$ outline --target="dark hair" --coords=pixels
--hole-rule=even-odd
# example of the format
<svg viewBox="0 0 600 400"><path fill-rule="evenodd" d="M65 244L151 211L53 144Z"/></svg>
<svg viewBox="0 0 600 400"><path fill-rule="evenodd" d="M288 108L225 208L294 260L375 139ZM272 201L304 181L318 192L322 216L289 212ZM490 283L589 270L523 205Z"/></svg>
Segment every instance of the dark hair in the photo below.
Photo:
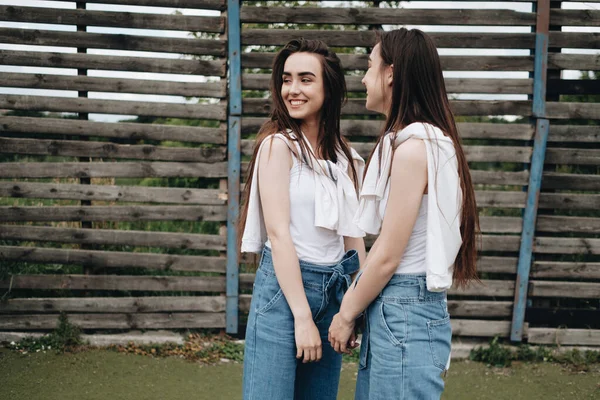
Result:
<svg viewBox="0 0 600 400"><path fill-rule="evenodd" d="M240 214L238 237L238 245L240 244L246 221L248 209L248 202L258 151L262 142L268 137L277 133L283 134L287 139L298 143L302 154L298 155L302 160L306 160L311 167L314 155L301 138L301 120L294 119L290 116L281 93L283 78L284 66L288 57L295 53L309 53L317 55L321 61L324 89L325 95L320 117L321 123L317 140L317 147L322 158L337 162L337 151L341 150L349 161L352 177L357 187L357 176L349 146L341 136L340 127L341 108L346 100L347 92L343 69L339 57L322 41L301 38L289 41L276 55L273 63L270 87L272 102L272 108L269 120L262 125L256 140L252 158L248 168L248 176L242 198L242 208ZM293 132L293 137L289 132Z"/></svg>
<svg viewBox="0 0 600 400"><path fill-rule="evenodd" d="M412 123L419 122L428 123L439 128L446 136L450 137L454 145L458 164L458 171L463 198L460 229L462 240L462 245L455 261L453 276L454 283L460 287L464 287L472 280L479 280L476 269L477 251L477 244L480 232L478 214L474 190L468 164L463 150L453 114L450 107L438 52L433 40L421 30L403 28L385 32L380 31L376 32L381 57L383 61L382 68L393 64L393 83L391 101L388 106L385 128L379 142L387 131L397 132Z"/></svg>

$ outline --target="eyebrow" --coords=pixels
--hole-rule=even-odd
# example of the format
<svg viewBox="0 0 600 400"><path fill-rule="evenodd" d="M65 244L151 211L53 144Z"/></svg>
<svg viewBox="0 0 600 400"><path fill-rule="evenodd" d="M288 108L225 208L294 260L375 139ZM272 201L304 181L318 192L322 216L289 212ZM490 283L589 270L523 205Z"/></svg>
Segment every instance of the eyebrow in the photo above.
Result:
<svg viewBox="0 0 600 400"><path fill-rule="evenodd" d="M317 76L314 73L310 72L301 72L297 74L300 76L305 76L309 75L315 77ZM285 72L284 70L283 75L286 76L290 76L293 75L289 72Z"/></svg>

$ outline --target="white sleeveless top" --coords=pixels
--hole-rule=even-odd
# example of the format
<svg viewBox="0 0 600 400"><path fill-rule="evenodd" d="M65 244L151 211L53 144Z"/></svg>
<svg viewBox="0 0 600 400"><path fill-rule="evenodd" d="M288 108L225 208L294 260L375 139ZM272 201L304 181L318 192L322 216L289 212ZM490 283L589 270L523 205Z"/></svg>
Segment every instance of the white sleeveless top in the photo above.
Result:
<svg viewBox="0 0 600 400"><path fill-rule="evenodd" d="M427 270L426 260L427 238L427 224L428 196L426 193L422 198L417 219L415 222L414 227L399 264L396 270L395 274L426 274ZM379 211L382 221L389 196L390 185L387 185L384 195L379 205Z"/></svg>
<svg viewBox="0 0 600 400"><path fill-rule="evenodd" d="M290 199L290 233L299 259L314 264L329 265L336 264L343 256L345 251L343 238L336 231L316 226L313 222L315 218L315 172L305 164L300 163L292 154L293 165L290 171L290 185L289 189ZM266 246L271 247L271 242L267 239Z"/></svg>

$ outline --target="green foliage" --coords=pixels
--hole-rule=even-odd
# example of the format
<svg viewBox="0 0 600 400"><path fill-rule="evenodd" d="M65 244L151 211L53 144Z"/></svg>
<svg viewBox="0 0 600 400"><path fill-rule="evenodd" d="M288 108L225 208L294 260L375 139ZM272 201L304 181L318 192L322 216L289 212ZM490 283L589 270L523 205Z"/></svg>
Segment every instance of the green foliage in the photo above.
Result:
<svg viewBox="0 0 600 400"><path fill-rule="evenodd" d="M53 350L57 352L64 352L84 344L81 338L81 332L80 328L70 323L66 314L61 312L58 322L58 328L48 335L43 336L39 338L27 337L16 343L11 341L9 348L19 351L25 354L29 352L42 352Z"/></svg>
<svg viewBox="0 0 600 400"><path fill-rule="evenodd" d="M470 357L471 361L479 361L495 367L509 367L514 359L510 349L499 344L496 336L491 342L489 347L486 348L480 347L471 350Z"/></svg>

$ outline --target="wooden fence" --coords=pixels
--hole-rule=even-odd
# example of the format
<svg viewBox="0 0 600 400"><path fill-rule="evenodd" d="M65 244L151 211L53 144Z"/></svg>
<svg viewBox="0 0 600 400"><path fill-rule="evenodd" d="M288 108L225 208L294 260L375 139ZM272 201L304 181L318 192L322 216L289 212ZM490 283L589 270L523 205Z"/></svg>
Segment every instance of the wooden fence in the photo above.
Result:
<svg viewBox="0 0 600 400"><path fill-rule="evenodd" d="M77 9L65 10L5 6L0 9L4 21L78 25L78 32L39 31L0 27L0 43L78 46L78 53L0 50L1 64L8 65L78 69L78 75L1 73L0 86L78 91L78 98L31 95L0 95L0 109L78 113L76 119L0 116L0 151L15 157L0 165L0 195L20 205L2 207L0 233L2 261L8 263L44 263L81 265L81 273L45 274L13 274L0 282L0 289L10 290L9 300L0 304L0 330L45 330L54 327L58 310L67 311L74 322L86 329L177 328L225 327L226 289L225 226L210 234L199 232L193 221L214 221L218 226L227 220L226 90L225 79L199 83L101 77L85 71L102 70L187 74L225 78L226 74L225 3L209 0L179 0L176 6L221 10L220 16L162 15ZM600 345L600 196L598 127L600 117L599 80L567 79L563 70L599 71L599 53L561 49L600 49L599 33L568 31L570 27L599 27L600 11L560 9L560 2L552 2L548 20L547 64L537 63L541 55L535 37L544 37L539 23L546 1L538 1L538 11L388 8L385 3L366 2L357 7L330 7L328 2L310 3L302 7L260 6L244 2L232 14L241 17L241 66L231 59L230 74L242 73L241 156L250 156L255 134L271 107L266 94L273 55L277 47L298 36L321 39L337 49L346 71L350 98L343 110L342 131L365 158L381 128L381 119L364 108L364 90L360 81L376 29L383 25L425 25L441 50L443 69L449 72L446 82L475 181L483 235L479 268L484 284L450 294L449 305L456 337L510 337L515 300L526 301L523 337L531 344ZM85 26L210 32L211 38L174 38L86 32ZM91 99L86 92L151 94L208 98L203 104ZM160 124L88 122L87 113L120 114L164 118ZM242 263L239 304L242 314L247 310L254 275ZM524 250L532 257L525 295L519 295L517 269ZM542 154L541 192L527 192L531 186L532 154ZM152 51L151 57L89 54L90 49ZM529 209L538 213L530 247L521 235ZM536 122L549 120L546 152L536 142ZM170 226L178 232L164 232L164 225L137 224L147 229L130 229L137 221L191 221ZM193 127L168 124L186 118L216 121L213 127ZM127 0L130 5L163 6L174 3L164 0ZM176 187L176 178L200 178L201 187ZM159 187L140 186L140 178L161 178ZM165 58L153 52L195 55L195 58ZM48 297L27 298L31 290L48 291ZM486 32L478 27L505 26L502 32ZM535 92L536 79L544 84L545 96ZM456 25L460 32L441 32L446 25ZM536 111L537 103L546 106L543 114ZM482 55L483 50L493 49L497 55ZM528 196L540 201L528 206ZM131 275L133 269L147 272Z"/></svg>

